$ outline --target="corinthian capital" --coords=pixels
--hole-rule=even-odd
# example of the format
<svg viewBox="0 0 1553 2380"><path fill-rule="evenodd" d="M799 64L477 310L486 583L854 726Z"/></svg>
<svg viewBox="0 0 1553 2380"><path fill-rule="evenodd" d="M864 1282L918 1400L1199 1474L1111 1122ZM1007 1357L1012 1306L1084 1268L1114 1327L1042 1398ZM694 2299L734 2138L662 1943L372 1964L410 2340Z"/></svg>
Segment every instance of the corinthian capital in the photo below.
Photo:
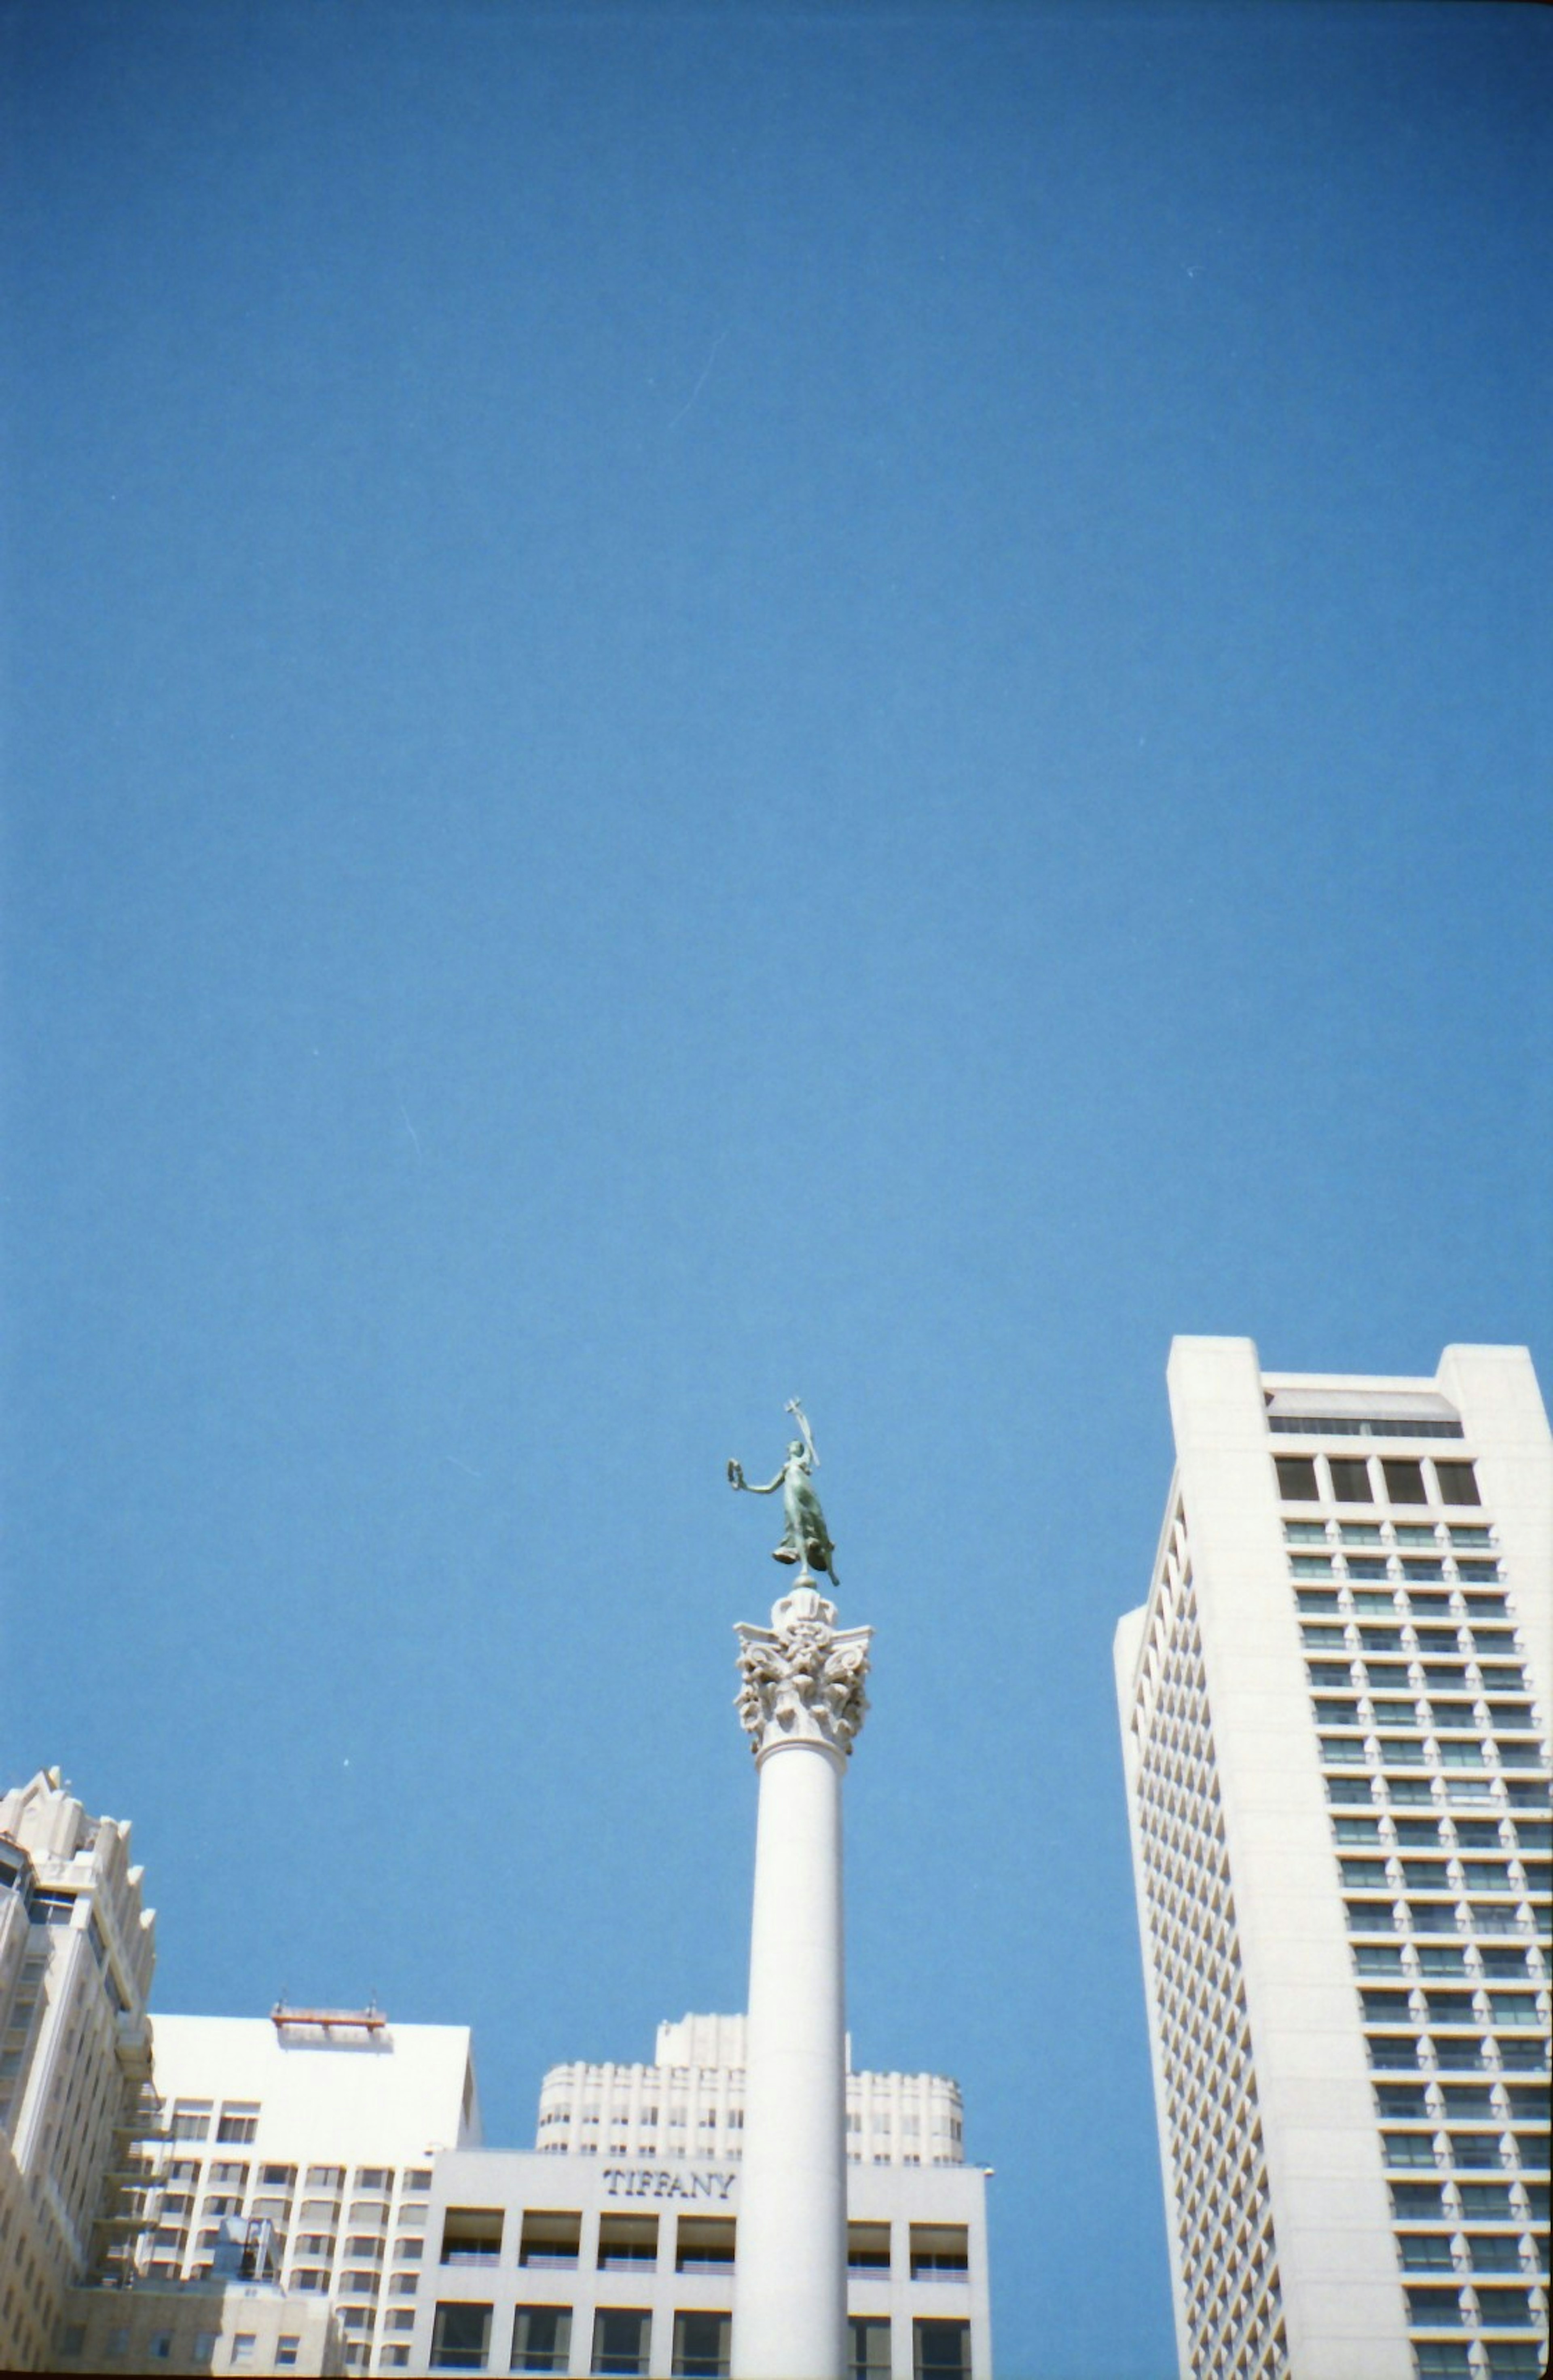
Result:
<svg viewBox="0 0 1553 2380"><path fill-rule="evenodd" d="M848 1756L867 1708L865 1686L872 1629L837 1630L835 1607L811 1587L800 1587L774 1606L770 1628L738 1625L741 1689L735 1705L757 1757L783 1742L819 1742Z"/></svg>

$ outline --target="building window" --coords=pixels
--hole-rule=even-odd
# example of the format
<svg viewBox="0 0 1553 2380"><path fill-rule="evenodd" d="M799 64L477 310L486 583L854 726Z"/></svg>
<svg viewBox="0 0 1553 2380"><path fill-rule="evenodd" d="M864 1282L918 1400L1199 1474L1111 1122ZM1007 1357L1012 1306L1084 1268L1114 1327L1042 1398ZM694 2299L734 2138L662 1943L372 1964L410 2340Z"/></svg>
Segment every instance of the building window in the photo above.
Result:
<svg viewBox="0 0 1553 2380"><path fill-rule="evenodd" d="M883 2317L853 2317L849 2323L848 2380L889 2380L892 2368L890 2320Z"/></svg>
<svg viewBox="0 0 1553 2380"><path fill-rule="evenodd" d="M648 2372L650 2315L647 2309L600 2309L595 2315L591 2372L597 2375L641 2375L643 2380Z"/></svg>
<svg viewBox="0 0 1553 2380"><path fill-rule="evenodd" d="M1457 1507L1478 1507L1481 1503L1473 1463L1469 1461L1436 1461L1434 1464L1441 1503Z"/></svg>
<svg viewBox="0 0 1553 2380"><path fill-rule="evenodd" d="M970 2326L967 2322L919 2318L913 2323L914 2380L971 2380Z"/></svg>
<svg viewBox="0 0 1553 2380"><path fill-rule="evenodd" d="M736 2236L734 2220L728 2218L681 2216L676 2229L676 2270L680 2272L730 2272L734 2269Z"/></svg>
<svg viewBox="0 0 1553 2380"><path fill-rule="evenodd" d="M282 2335L277 2341L275 2356L277 2369L293 2367L297 2363L300 2340L299 2334Z"/></svg>
<svg viewBox="0 0 1553 2380"><path fill-rule="evenodd" d="M579 2256L581 2223L580 2212L524 2212L518 2261L521 2266L550 2268L576 2268Z"/></svg>
<svg viewBox="0 0 1553 2380"><path fill-rule="evenodd" d="M202 2141L208 2137L211 2119L213 2110L212 2102L179 2101L175 2102L171 2130L174 2140Z"/></svg>
<svg viewBox="0 0 1553 2380"><path fill-rule="evenodd" d="M910 2228L910 2274L913 2280L965 2281L968 2272L968 2233L965 2226L928 2226L913 2224Z"/></svg>
<svg viewBox="0 0 1553 2380"><path fill-rule="evenodd" d="M1367 1462L1363 1459L1328 1457L1334 1500L1343 1504L1368 1504L1374 1501Z"/></svg>
<svg viewBox="0 0 1553 2380"><path fill-rule="evenodd" d="M260 2110L259 2103L224 2103L215 2137L219 2143L236 2143L251 2142L256 2138Z"/></svg>
<svg viewBox="0 0 1553 2380"><path fill-rule="evenodd" d="M570 2307L520 2305L516 2309L510 2369L516 2373L539 2374L564 2374L569 2367L572 2317Z"/></svg>
<svg viewBox="0 0 1553 2380"><path fill-rule="evenodd" d="M449 2207L444 2217L441 2259L443 2265L491 2265L499 2262L504 2230L504 2216L501 2208Z"/></svg>
<svg viewBox="0 0 1553 2380"><path fill-rule="evenodd" d="M600 2223L598 2266L600 2270L653 2271L656 2267L658 2226L656 2217L603 2215Z"/></svg>
<svg viewBox="0 0 1553 2380"><path fill-rule="evenodd" d="M721 2312L680 2311L674 2316L672 2371L676 2380L728 2380L730 2366L731 2314Z"/></svg>
<svg viewBox="0 0 1553 2380"><path fill-rule="evenodd" d="M891 2238L889 2223L849 2222L847 2228L848 2271L855 2275L881 2273L888 2275L891 2265Z"/></svg>
<svg viewBox="0 0 1553 2380"><path fill-rule="evenodd" d="M249 2367L253 2364L258 2334L238 2333L233 2338L231 2352L231 2362L234 2368Z"/></svg>
<svg viewBox="0 0 1553 2380"><path fill-rule="evenodd" d="M444 2302L436 2305L430 2365L434 2370L484 2371L487 2363L492 2310L490 2304L466 2304Z"/></svg>
<svg viewBox="0 0 1553 2380"><path fill-rule="evenodd" d="M1388 1500L1393 1506L1424 1505L1427 1500L1421 1463L1415 1459L1384 1459L1382 1464Z"/></svg>
<svg viewBox="0 0 1553 2380"><path fill-rule="evenodd" d="M1293 1502L1316 1502L1319 1499L1314 1458L1300 1456L1280 1456L1275 1458L1280 1495L1284 1500Z"/></svg>
<svg viewBox="0 0 1553 2380"><path fill-rule="evenodd" d="M327 2166L311 2166L307 2171L306 2185L309 2190L343 2190L345 2180L345 2168Z"/></svg>

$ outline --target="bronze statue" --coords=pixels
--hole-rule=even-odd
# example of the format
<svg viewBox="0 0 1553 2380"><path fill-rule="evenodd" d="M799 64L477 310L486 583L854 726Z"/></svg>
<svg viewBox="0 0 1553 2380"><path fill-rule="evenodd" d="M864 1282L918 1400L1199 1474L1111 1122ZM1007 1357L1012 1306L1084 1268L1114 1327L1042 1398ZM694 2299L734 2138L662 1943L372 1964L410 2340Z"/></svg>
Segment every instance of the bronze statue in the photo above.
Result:
<svg viewBox="0 0 1553 2380"><path fill-rule="evenodd" d="M737 1459L729 1460L726 1475L735 1489L762 1495L783 1490L785 1525L783 1542L772 1553L775 1560L826 1573L837 1585L833 1548L811 1475L820 1462L800 1402L795 1398L784 1408L795 1420L802 1436L790 1443L783 1466L770 1482L759 1487L748 1482Z"/></svg>

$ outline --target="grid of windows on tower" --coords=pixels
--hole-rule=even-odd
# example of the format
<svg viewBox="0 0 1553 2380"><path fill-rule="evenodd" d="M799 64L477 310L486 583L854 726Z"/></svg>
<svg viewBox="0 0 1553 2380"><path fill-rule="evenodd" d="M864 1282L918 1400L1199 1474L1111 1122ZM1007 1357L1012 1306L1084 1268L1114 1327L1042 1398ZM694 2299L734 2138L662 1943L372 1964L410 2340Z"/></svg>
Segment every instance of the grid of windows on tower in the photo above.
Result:
<svg viewBox="0 0 1553 2380"><path fill-rule="evenodd" d="M1550 1778L1511 1597L1470 1459L1357 1457L1344 1453L1275 1457L1289 1558L1388 2175L1399 2266L1420 2380L1504 2380L1544 2371L1547 2336L1550 1886Z"/></svg>
<svg viewBox="0 0 1553 2380"><path fill-rule="evenodd" d="M226 2217L265 2228L275 2271L288 2289L332 2299L346 2338L346 2370L366 2369L377 2338L413 2326L413 2304L379 2313L382 2300L414 2299L423 2252L431 2170L282 2164L233 2156L231 2149L255 2140L261 2110L257 2104L178 2100L166 2114L164 2149L142 2140L125 2176L133 2188L140 2232L129 2231L126 2261L157 2282L209 2277ZM399 2347L384 2345L382 2361L399 2360Z"/></svg>
<svg viewBox="0 0 1553 2380"><path fill-rule="evenodd" d="M1137 1793L1143 1872L1158 1989L1158 2016L1193 2374L1245 2376L1245 2380L1282 2380L1289 2368L1274 2230L1184 1512L1177 1507L1153 1608L1146 1666L1157 1683L1135 1715L1139 1749Z"/></svg>

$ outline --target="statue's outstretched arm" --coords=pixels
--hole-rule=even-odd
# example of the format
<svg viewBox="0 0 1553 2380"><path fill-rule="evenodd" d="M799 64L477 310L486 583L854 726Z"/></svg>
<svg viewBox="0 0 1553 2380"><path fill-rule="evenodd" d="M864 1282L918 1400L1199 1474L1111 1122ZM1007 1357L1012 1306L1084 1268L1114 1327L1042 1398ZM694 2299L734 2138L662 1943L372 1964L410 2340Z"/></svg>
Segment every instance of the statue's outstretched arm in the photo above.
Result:
<svg viewBox="0 0 1553 2380"><path fill-rule="evenodd" d="M762 1486L750 1483L744 1476L741 1465L735 1461L731 1461L728 1466L728 1475L733 1486L736 1488L758 1494L767 1494L774 1492L783 1485L785 1471L780 1472L771 1482Z"/></svg>

